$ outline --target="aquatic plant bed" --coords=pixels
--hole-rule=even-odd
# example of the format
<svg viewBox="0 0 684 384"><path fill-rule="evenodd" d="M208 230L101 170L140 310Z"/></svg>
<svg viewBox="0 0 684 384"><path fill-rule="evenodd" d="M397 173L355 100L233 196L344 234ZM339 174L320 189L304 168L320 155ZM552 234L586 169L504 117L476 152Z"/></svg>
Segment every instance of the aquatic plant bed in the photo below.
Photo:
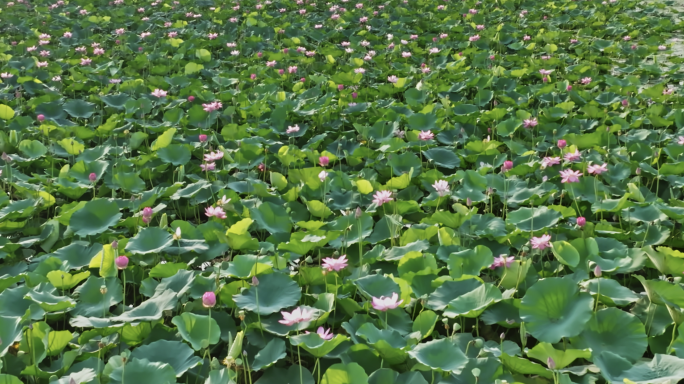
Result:
<svg viewBox="0 0 684 384"><path fill-rule="evenodd" d="M530 384L675 383L684 378L684 232L684 126L680 14L674 3L624 0L594 1L291 1L37 1L17 0L0 4L0 383L205 384Z"/></svg>

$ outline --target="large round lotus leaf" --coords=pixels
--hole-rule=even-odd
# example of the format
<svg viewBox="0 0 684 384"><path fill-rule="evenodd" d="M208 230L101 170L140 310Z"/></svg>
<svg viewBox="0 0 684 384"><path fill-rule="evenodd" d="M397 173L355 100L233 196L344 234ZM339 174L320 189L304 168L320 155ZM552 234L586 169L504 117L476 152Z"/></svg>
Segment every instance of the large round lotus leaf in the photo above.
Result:
<svg viewBox="0 0 684 384"><path fill-rule="evenodd" d="M184 165L189 162L191 157L191 153L187 146L180 144L172 144L168 146L157 150L157 155L160 159L166 163L170 163L175 166Z"/></svg>
<svg viewBox="0 0 684 384"><path fill-rule="evenodd" d="M331 366L326 370L321 380L321 384L368 384L368 376L360 365L356 363L345 364L339 363Z"/></svg>
<svg viewBox="0 0 684 384"><path fill-rule="evenodd" d="M468 359L461 349L448 339L439 339L416 345L408 354L422 364L434 369L453 372L460 371L467 364Z"/></svg>
<svg viewBox="0 0 684 384"><path fill-rule="evenodd" d="M175 306L177 301L177 297L175 292L171 290L165 290L165 291L158 293L153 297L143 302L133 309L113 318L114 321L124 322L151 321L157 320L161 318L163 314L163 311L173 309Z"/></svg>
<svg viewBox="0 0 684 384"><path fill-rule="evenodd" d="M261 203L258 208L250 209L251 216L261 229L266 230L271 233L289 233L292 228L292 222L285 208L269 202Z"/></svg>
<svg viewBox="0 0 684 384"><path fill-rule="evenodd" d="M460 165L460 159L455 153L454 149L444 148L438 148L432 148L423 152L424 156L438 166L443 168L454 169Z"/></svg>
<svg viewBox="0 0 684 384"><path fill-rule="evenodd" d="M494 262L494 258L490 249L482 245L478 245L473 249L469 249L457 252L450 253L447 264L450 276L457 279L465 275L479 276L481 270L490 265Z"/></svg>
<svg viewBox="0 0 684 384"><path fill-rule="evenodd" d="M89 118L95 111L95 106L93 103L89 103L82 100L71 100L63 105L64 110L68 113L73 117L82 118Z"/></svg>
<svg viewBox="0 0 684 384"><path fill-rule="evenodd" d="M576 267L580 261L580 257L579 252L575 249L573 245L568 242L564 241L557 241L552 243L552 247L551 249L554 255L559 262L563 264L567 265L571 267Z"/></svg>
<svg viewBox="0 0 684 384"><path fill-rule="evenodd" d="M548 278L539 281L528 289L521 302L520 311L520 317L526 324L526 330L538 340L553 343L559 342L564 337L571 337L580 334L592 315L593 298L587 293L580 293L577 286L572 280L564 278Z"/></svg>
<svg viewBox="0 0 684 384"><path fill-rule="evenodd" d="M168 364L159 362L151 362L146 359L132 358L124 363L118 362L114 367L109 376L110 383L123 384L148 384L152 383L159 384L176 384L176 375L172 366Z"/></svg>
<svg viewBox="0 0 684 384"><path fill-rule="evenodd" d="M502 295L500 289L490 283L486 283L473 290L451 301L446 308L443 315L450 317L454 317L461 316L473 318L479 316L486 308L492 304L502 300Z"/></svg>
<svg viewBox="0 0 684 384"><path fill-rule="evenodd" d="M301 288L289 276L279 273L273 273L259 277L259 285L244 290L239 294L232 297L239 308L258 313L261 315L269 315L288 307L296 305L301 296Z"/></svg>
<svg viewBox="0 0 684 384"><path fill-rule="evenodd" d="M601 303L603 303L609 306L625 306L637 301L640 297L630 289L623 286L616 280L595 278L587 281L582 284L586 291L593 295L599 295Z"/></svg>
<svg viewBox="0 0 684 384"><path fill-rule="evenodd" d="M558 350L548 343L542 342L526 352L528 356L540 361L545 364L550 357L554 361L557 369L562 369L568 366L576 359L590 359L592 352L590 349L572 349Z"/></svg>
<svg viewBox="0 0 684 384"><path fill-rule="evenodd" d="M428 381L422 376L420 372L412 371L414 372L405 372L400 374L394 370L387 368L381 368L372 373L369 378L369 384L428 384Z"/></svg>
<svg viewBox="0 0 684 384"><path fill-rule="evenodd" d="M86 203L81 209L73 213L69 221L69 225L76 235L83 237L100 234L105 231L110 227L117 224L122 215L119 211L118 205L114 202L102 199L98 199Z"/></svg>
<svg viewBox="0 0 684 384"><path fill-rule="evenodd" d="M19 143L18 148L28 159L33 160L39 158L44 155L48 152L47 148L40 141L34 140L23 140Z"/></svg>
<svg viewBox="0 0 684 384"><path fill-rule="evenodd" d="M578 336L571 339L573 347L578 348L590 348L594 356L598 355L604 351L610 351L634 363L641 358L646 350L648 344L645 327L637 317L629 313L616 308L606 308L596 312L585 326L584 331Z"/></svg>
<svg viewBox="0 0 684 384"><path fill-rule="evenodd" d="M186 312L172 319L172 323L177 326L179 332L183 339L190 343L193 349L198 350L202 349L219 342L220 336L220 329L216 320L211 317Z"/></svg>
<svg viewBox="0 0 684 384"><path fill-rule="evenodd" d="M284 340L278 338L274 338L265 345L257 354L251 366L252 369L256 371L262 370L271 366L286 356L286 345Z"/></svg>
<svg viewBox="0 0 684 384"><path fill-rule="evenodd" d="M483 284L478 279L466 279L468 280L454 281L446 281L441 285L432 293L428 297L427 307L437 311L443 310L453 300L465 294L474 290Z"/></svg>
<svg viewBox="0 0 684 384"><path fill-rule="evenodd" d="M650 384L673 383L678 382L684 378L684 360L674 356L656 354L650 362L640 361L633 365L629 361L610 351L605 351L594 357L594 362L600 368L601 374L609 383L622 383L631 382L639 384Z"/></svg>
<svg viewBox="0 0 684 384"><path fill-rule="evenodd" d="M105 278L90 276L86 282L75 289L74 293L78 294L78 301L73 311L74 314L89 317L101 317L113 306L122 301L123 297L123 287L121 281L116 278ZM100 290L103 285L107 288L107 292L103 295Z"/></svg>
<svg viewBox="0 0 684 384"><path fill-rule="evenodd" d="M562 218L562 214L554 210L551 210L546 207L539 207L535 208L521 208L515 211L509 213L506 217L506 223L515 225L519 229L525 231L538 231L545 228L549 228L555 225Z"/></svg>
<svg viewBox="0 0 684 384"><path fill-rule="evenodd" d="M403 363L407 359L407 354L405 351L407 344L406 340L402 337L400 333L392 329L387 329L380 330L372 323L365 323L360 326L356 332L356 336L364 340L370 345L377 350L381 358L391 365Z"/></svg>
<svg viewBox="0 0 684 384"><path fill-rule="evenodd" d="M315 357L320 358L324 357L342 343L348 339L347 337L339 334L335 335L332 340L325 340L318 335L318 333L311 333L293 336L290 339L291 344L295 346L300 346Z"/></svg>
<svg viewBox="0 0 684 384"><path fill-rule="evenodd" d="M156 227L148 227L141 230L136 236L131 239L126 246L126 251L136 254L142 254L157 253L159 252L168 246L173 242L173 238L171 234L162 228Z"/></svg>
<svg viewBox="0 0 684 384"><path fill-rule="evenodd" d="M146 359L152 362L166 363L172 367L178 377L182 376L185 372L201 363L201 359L193 354L196 354L188 345L179 341L159 340L146 345L140 346L132 350L131 358Z"/></svg>
<svg viewBox="0 0 684 384"><path fill-rule="evenodd" d="M372 275L366 276L355 281L355 285L359 288L360 291L371 297L379 297L383 296L387 297L391 297L393 293L401 294L400 287L394 280L387 276L376 274Z"/></svg>

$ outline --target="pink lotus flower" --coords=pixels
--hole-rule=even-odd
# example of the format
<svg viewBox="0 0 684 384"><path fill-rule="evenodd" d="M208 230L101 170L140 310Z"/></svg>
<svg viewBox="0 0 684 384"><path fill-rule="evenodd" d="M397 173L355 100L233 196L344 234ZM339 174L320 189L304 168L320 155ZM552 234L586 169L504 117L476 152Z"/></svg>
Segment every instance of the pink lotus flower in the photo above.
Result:
<svg viewBox="0 0 684 384"><path fill-rule="evenodd" d="M120 256L115 259L115 264L117 268L117 269L121 270L126 269L129 262L129 259L125 256Z"/></svg>
<svg viewBox="0 0 684 384"><path fill-rule="evenodd" d="M398 79L397 76L396 76L393 75L388 77L388 82L393 83L397 83Z"/></svg>
<svg viewBox="0 0 684 384"><path fill-rule="evenodd" d="M599 175L603 173L608 171L607 168L607 164L603 163L605 164L599 165L590 165L586 168L589 174L594 174Z"/></svg>
<svg viewBox="0 0 684 384"><path fill-rule="evenodd" d="M560 171L561 178L561 183L570 183L579 182L579 177L582 176L582 172L569 169L568 170Z"/></svg>
<svg viewBox="0 0 684 384"><path fill-rule="evenodd" d="M565 160L571 162L577 161L581 159L581 155L579 151L577 149L573 152L570 152L565 154L564 157Z"/></svg>
<svg viewBox="0 0 684 384"><path fill-rule="evenodd" d="M578 40L576 39L570 39L570 43L573 44L579 43L578 42Z"/></svg>
<svg viewBox="0 0 684 384"><path fill-rule="evenodd" d="M167 96L167 92L161 89L155 89L151 94L156 97L159 98L165 97Z"/></svg>
<svg viewBox="0 0 684 384"><path fill-rule="evenodd" d="M534 117L527 119L523 120L523 124L524 128L530 128L534 127L538 125L538 120L535 118Z"/></svg>
<svg viewBox="0 0 684 384"><path fill-rule="evenodd" d="M123 35L125 33L125 29L123 28L118 28L120 29L116 29L115 32L116 35Z"/></svg>
<svg viewBox="0 0 684 384"><path fill-rule="evenodd" d="M168 35L169 38L174 38L179 34L175 31L171 31L173 32L169 32Z"/></svg>
<svg viewBox="0 0 684 384"><path fill-rule="evenodd" d="M222 107L222 103L220 102L211 102L213 103L203 104L202 103L203 109L204 111L210 113L214 111L220 110Z"/></svg>
<svg viewBox="0 0 684 384"><path fill-rule="evenodd" d="M203 172L211 171L214 171L215 169L216 164L213 162L209 162L211 163L201 164L200 166Z"/></svg>
<svg viewBox="0 0 684 384"><path fill-rule="evenodd" d="M531 36L527 35L526 34L523 38L524 41L529 41L531 38Z"/></svg>
<svg viewBox="0 0 684 384"><path fill-rule="evenodd" d="M543 250L543 249L551 247L550 240L551 240L551 236L547 234L545 234L540 237L534 237L530 240L531 246L532 244L532 249L536 249Z"/></svg>
<svg viewBox="0 0 684 384"><path fill-rule="evenodd" d="M418 135L419 140L424 141L432 140L434 138L434 134L430 131L420 131Z"/></svg>
<svg viewBox="0 0 684 384"><path fill-rule="evenodd" d="M80 65L85 66L91 64L92 60L88 58L82 58L80 64Z"/></svg>
<svg viewBox="0 0 684 384"><path fill-rule="evenodd" d="M151 33L149 32L144 32L139 35L139 36L141 39L145 39L147 37L151 35Z"/></svg>
<svg viewBox="0 0 684 384"><path fill-rule="evenodd" d="M313 316L313 311L309 311L300 307L298 307L290 313L284 311L280 311L283 316L283 320L279 320L279 323L289 326L302 322L307 322L311 320Z"/></svg>
<svg viewBox="0 0 684 384"><path fill-rule="evenodd" d="M580 80L581 84L586 85L590 84L592 80L592 78L590 77L585 77Z"/></svg>
<svg viewBox="0 0 684 384"><path fill-rule="evenodd" d="M63 37L67 38L71 38L72 37L72 33L67 31L67 33L66 31L63 35Z"/></svg>
<svg viewBox="0 0 684 384"><path fill-rule="evenodd" d="M208 35L208 39L211 40L216 39L218 37L218 33L209 33Z"/></svg>
<svg viewBox="0 0 684 384"><path fill-rule="evenodd" d="M0 78L7 79L7 78L11 78L15 75L11 75L13 74L6 72L2 72L4 73L0 73Z"/></svg>
<svg viewBox="0 0 684 384"><path fill-rule="evenodd" d="M205 292L202 297L202 303L205 308L211 308L215 306L216 304L216 296L214 292Z"/></svg>
<svg viewBox="0 0 684 384"><path fill-rule="evenodd" d="M497 257L495 257L494 261L489 267L491 270L495 269L499 267L504 267L508 268L514 262L515 258L516 257L512 256L501 255Z"/></svg>
<svg viewBox="0 0 684 384"><path fill-rule="evenodd" d="M549 166L560 164L561 161L559 157L545 157L542 159L541 168L543 169L547 168Z"/></svg>
<svg viewBox="0 0 684 384"><path fill-rule="evenodd" d="M679 136L678 139L678 144L680 145L684 145L684 136Z"/></svg>
<svg viewBox="0 0 684 384"><path fill-rule="evenodd" d="M586 218L581 216L579 217L577 217L576 222L579 227L582 227L586 225Z"/></svg>
<svg viewBox="0 0 684 384"><path fill-rule="evenodd" d="M323 260L322 267L330 272L335 271L339 271L347 267L348 260L346 259L346 255L341 255L338 259L330 258L324 258Z"/></svg>
<svg viewBox="0 0 684 384"><path fill-rule="evenodd" d="M508 160L507 161L506 160L502 166L503 171L507 171L513 168L514 165L512 161Z"/></svg>
<svg viewBox="0 0 684 384"><path fill-rule="evenodd" d="M558 140L557 144L558 148L562 149L563 148L567 146L567 144L566 140L561 139L559 140Z"/></svg>
<svg viewBox="0 0 684 384"><path fill-rule="evenodd" d="M393 200L391 191L387 191L385 190L383 191L378 191L374 194L372 202L376 204L378 207L385 203L391 202Z"/></svg>
<svg viewBox="0 0 684 384"><path fill-rule="evenodd" d="M96 181L97 179L97 175L94 173L90 173L89 176L89 181L92 183Z"/></svg>
<svg viewBox="0 0 684 384"><path fill-rule="evenodd" d="M395 291L391 297L380 296L380 298L372 297L372 305L374 309L384 312L388 310L397 308L404 300L398 300L398 295Z"/></svg>
<svg viewBox="0 0 684 384"><path fill-rule="evenodd" d="M295 126L288 126L288 129L286 130L286 134L290 134L294 133L299 132L300 128L298 125L293 125Z"/></svg>
<svg viewBox="0 0 684 384"><path fill-rule="evenodd" d="M41 68L42 67L46 67L48 66L48 62L44 61L46 62L37 61L39 62L36 63L37 67ZM82 60L81 64L84 65Z"/></svg>
<svg viewBox="0 0 684 384"><path fill-rule="evenodd" d="M272 61L267 61L266 64L267 67L273 67L278 63L274 60Z"/></svg>
<svg viewBox="0 0 684 384"><path fill-rule="evenodd" d="M205 142L208 140L208 136L205 134L200 134L198 137L200 142L204 143Z"/></svg>
<svg viewBox="0 0 684 384"><path fill-rule="evenodd" d="M105 51L103 48L96 48L93 50L93 54L97 56L102 55L106 52Z"/></svg>
<svg viewBox="0 0 684 384"><path fill-rule="evenodd" d="M293 74L297 72L297 66L291 66L289 67L288 68L288 72L289 74Z"/></svg>
<svg viewBox="0 0 684 384"><path fill-rule="evenodd" d="M447 181L443 180L437 180L432 186L436 191L440 197L446 196L449 192L449 186Z"/></svg>
<svg viewBox="0 0 684 384"><path fill-rule="evenodd" d="M658 49L662 51L667 49L667 46L663 45L659 45L658 48Z"/></svg>
<svg viewBox="0 0 684 384"><path fill-rule="evenodd" d="M479 35L476 35L469 37L469 41L472 42L477 41L481 38L480 37Z"/></svg>
<svg viewBox="0 0 684 384"><path fill-rule="evenodd" d="M329 163L329 157L327 156L320 156L319 159L319 164L324 167L328 165Z"/></svg>
<svg viewBox="0 0 684 384"><path fill-rule="evenodd" d="M544 75L548 75L552 73L553 71L554 70L549 70L541 69L539 70L540 74Z"/></svg>
<svg viewBox="0 0 684 384"><path fill-rule="evenodd" d="M207 162L211 162L219 160L223 158L224 157L224 153L222 151L218 150L217 151L208 153L204 155L204 160Z"/></svg>
<svg viewBox="0 0 684 384"><path fill-rule="evenodd" d="M317 329L317 334L323 339L327 341L332 339L334 335L332 334L330 329L325 330L322 326ZM311 332L307 331L306 330L305 334L309 334Z"/></svg>
<svg viewBox="0 0 684 384"><path fill-rule="evenodd" d="M328 175L329 174L325 171L321 171L318 175L319 180L322 182L324 182Z"/></svg>
<svg viewBox="0 0 684 384"><path fill-rule="evenodd" d="M224 211L221 207L210 207L212 206L205 208L205 215L208 217L215 217L220 219L224 219L228 218Z"/></svg>

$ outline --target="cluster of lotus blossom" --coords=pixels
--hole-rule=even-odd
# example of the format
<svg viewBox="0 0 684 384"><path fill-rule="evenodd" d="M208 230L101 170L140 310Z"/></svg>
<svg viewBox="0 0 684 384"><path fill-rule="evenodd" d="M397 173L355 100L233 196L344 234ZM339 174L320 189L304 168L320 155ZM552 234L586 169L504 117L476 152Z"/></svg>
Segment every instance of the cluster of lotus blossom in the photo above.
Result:
<svg viewBox="0 0 684 384"><path fill-rule="evenodd" d="M215 111L221 110L223 106L221 102L217 101L214 101L214 102L202 104L203 110L208 113Z"/></svg>

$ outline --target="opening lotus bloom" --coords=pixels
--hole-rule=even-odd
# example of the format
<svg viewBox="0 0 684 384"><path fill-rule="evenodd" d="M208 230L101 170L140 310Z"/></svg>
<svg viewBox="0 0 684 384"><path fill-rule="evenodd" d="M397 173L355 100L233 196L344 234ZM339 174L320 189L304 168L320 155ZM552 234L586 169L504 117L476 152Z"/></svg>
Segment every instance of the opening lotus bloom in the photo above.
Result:
<svg viewBox="0 0 684 384"><path fill-rule="evenodd" d="M541 164L541 168L544 169L550 166L560 164L561 160L560 157L544 157L542 160Z"/></svg>
<svg viewBox="0 0 684 384"><path fill-rule="evenodd" d="M594 174L599 175L603 173L608 171L607 166L605 163L601 165L589 165L587 168L587 172L590 174Z"/></svg>
<svg viewBox="0 0 684 384"><path fill-rule="evenodd" d="M538 125L538 121L535 117L523 120L523 124L524 128L532 128Z"/></svg>
<svg viewBox="0 0 684 384"><path fill-rule="evenodd" d="M379 311L383 312L388 310L397 308L404 300L398 300L398 295L396 292L390 297L381 296L380 298L372 297L372 304L373 308Z"/></svg>
<svg viewBox="0 0 684 384"><path fill-rule="evenodd" d="M570 152L565 154L564 157L565 160L571 162L579 161L581 159L581 155L579 151L577 149L573 152Z"/></svg>
<svg viewBox="0 0 684 384"><path fill-rule="evenodd" d="M560 171L561 179L562 177L561 182L564 183L570 183L579 182L579 177L582 176L582 172L569 169L568 170Z"/></svg>
<svg viewBox="0 0 684 384"><path fill-rule="evenodd" d="M167 92L163 90L159 89L155 89L152 93L153 96L160 98L165 97L167 96Z"/></svg>
<svg viewBox="0 0 684 384"><path fill-rule="evenodd" d="M290 134L294 133L299 132L300 129L298 125L293 125L295 126L288 126L287 131L286 129L286 134Z"/></svg>
<svg viewBox="0 0 684 384"><path fill-rule="evenodd" d="M280 320L279 319L279 323L289 326L302 322L306 322L311 321L313 315L313 311L309 311L309 310L298 307L290 313L284 311L280 311L284 319Z"/></svg>
<svg viewBox="0 0 684 384"><path fill-rule="evenodd" d="M321 171L318 175L319 180L322 182L324 182L328 175L329 174L325 171Z"/></svg>
<svg viewBox="0 0 684 384"><path fill-rule="evenodd" d="M330 272L335 271L339 271L347 267L347 262L346 255L341 255L338 259L330 258L323 258L322 268L327 270Z"/></svg>
<svg viewBox="0 0 684 384"><path fill-rule="evenodd" d="M443 180L438 180L440 181L435 182L432 186L441 198L449 193L449 186L447 181Z"/></svg>
<svg viewBox="0 0 684 384"><path fill-rule="evenodd" d="M331 332L331 330L329 329L324 329L322 326L318 328L316 333L324 340L331 340L334 336ZM310 334L310 332L306 330L305 334Z"/></svg>
<svg viewBox="0 0 684 384"><path fill-rule="evenodd" d="M537 249L542 250L551 247L550 240L551 240L551 236L547 234L545 234L540 237L533 237L530 241L531 244L533 249Z"/></svg>
<svg viewBox="0 0 684 384"><path fill-rule="evenodd" d="M374 195L372 200L378 207L385 203L391 202L393 200L391 191L385 191L377 191Z"/></svg>
<svg viewBox="0 0 684 384"><path fill-rule="evenodd" d="M205 215L208 217L215 217L221 219L226 219L227 217L226 213L224 212L223 208L219 207L210 207L212 206L205 208Z"/></svg>
<svg viewBox="0 0 684 384"><path fill-rule="evenodd" d="M493 270L500 267L504 267L508 268L514 262L515 258L516 257L512 256L501 255L499 256L494 258L494 262L488 267Z"/></svg>
<svg viewBox="0 0 684 384"><path fill-rule="evenodd" d="M424 141L432 140L434 138L434 134L430 131L420 131L418 135L419 140Z"/></svg>
<svg viewBox="0 0 684 384"><path fill-rule="evenodd" d="M214 292L205 292L202 297L202 303L205 308L213 308L216 304L216 296Z"/></svg>

